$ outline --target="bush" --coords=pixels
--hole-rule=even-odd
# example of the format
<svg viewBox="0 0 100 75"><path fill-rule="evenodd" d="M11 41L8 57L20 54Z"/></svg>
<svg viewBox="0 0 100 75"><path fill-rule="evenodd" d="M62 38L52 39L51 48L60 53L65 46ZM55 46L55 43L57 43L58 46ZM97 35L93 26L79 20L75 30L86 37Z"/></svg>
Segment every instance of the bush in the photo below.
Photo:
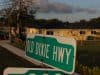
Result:
<svg viewBox="0 0 100 75"><path fill-rule="evenodd" d="M22 39L17 38L16 37L12 43L13 45L21 49L25 50L25 41L20 40Z"/></svg>
<svg viewBox="0 0 100 75"><path fill-rule="evenodd" d="M76 72L81 74L84 75L100 75L100 68L97 66L92 67L92 68L88 66L83 66L85 65L79 64L76 60Z"/></svg>

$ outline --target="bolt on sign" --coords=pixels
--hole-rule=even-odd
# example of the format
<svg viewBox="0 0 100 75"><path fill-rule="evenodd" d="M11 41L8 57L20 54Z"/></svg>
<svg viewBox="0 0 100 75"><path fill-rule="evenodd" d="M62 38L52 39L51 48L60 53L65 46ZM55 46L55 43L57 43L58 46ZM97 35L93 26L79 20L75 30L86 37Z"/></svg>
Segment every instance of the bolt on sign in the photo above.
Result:
<svg viewBox="0 0 100 75"><path fill-rule="evenodd" d="M50 36L44 35L46 36L37 34L33 36L27 36L26 43L26 51L25 49L26 53L26 56L31 57L31 58L40 62L42 62L47 65L49 66L57 69L68 74L72 74L74 72L75 66L76 49L76 40L75 40L72 38L63 37L57 36Z"/></svg>
<svg viewBox="0 0 100 75"><path fill-rule="evenodd" d="M5 70L3 75L65 75L63 72L52 69L48 69L47 67L47 69L39 68L9 68L5 69Z"/></svg>

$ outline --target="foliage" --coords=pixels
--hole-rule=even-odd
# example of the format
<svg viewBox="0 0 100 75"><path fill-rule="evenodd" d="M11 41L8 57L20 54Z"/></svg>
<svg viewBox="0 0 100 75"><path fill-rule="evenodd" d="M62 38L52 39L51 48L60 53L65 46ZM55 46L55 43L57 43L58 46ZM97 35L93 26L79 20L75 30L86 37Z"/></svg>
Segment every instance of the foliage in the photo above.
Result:
<svg viewBox="0 0 100 75"><path fill-rule="evenodd" d="M32 25L35 16L34 16L37 10L37 9L33 7L34 3L31 3L34 1L28 0L9 0L10 4L11 2L10 7L4 9L6 14L5 15L4 17L6 17L5 23L6 22L5 24L9 26L10 26L10 35L11 33L11 27L15 27L14 31L15 35L19 34L21 38L21 35L24 31L25 33L25 26L29 24L27 23L31 23Z"/></svg>
<svg viewBox="0 0 100 75"><path fill-rule="evenodd" d="M99 75L100 73L100 67L96 66L92 67L92 68L88 66L83 66L85 65L79 64L77 61L76 64L76 72L81 74L84 75Z"/></svg>
<svg viewBox="0 0 100 75"><path fill-rule="evenodd" d="M77 72L83 75L99 75L100 73L100 62L99 64L100 58L99 59L100 55L100 48L99 50L100 46L100 41L77 41L77 55L76 59L77 57L76 66L76 72Z"/></svg>
<svg viewBox="0 0 100 75"><path fill-rule="evenodd" d="M22 39L15 38L11 44L15 46L16 47L21 48L19 49L25 50L25 41L20 40Z"/></svg>

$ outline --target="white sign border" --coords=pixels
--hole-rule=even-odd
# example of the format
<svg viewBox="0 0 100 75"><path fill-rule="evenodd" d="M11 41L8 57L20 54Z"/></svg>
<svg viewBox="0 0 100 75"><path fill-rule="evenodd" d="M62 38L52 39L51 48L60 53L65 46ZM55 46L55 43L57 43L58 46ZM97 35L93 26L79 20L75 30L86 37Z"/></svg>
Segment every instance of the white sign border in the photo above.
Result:
<svg viewBox="0 0 100 75"><path fill-rule="evenodd" d="M23 74L25 73L29 70L33 70L36 71L34 70L46 71L50 71L54 72L52 71L62 72L55 69L45 68L25 68L19 67L21 68L17 67L9 67L5 69L3 73L3 75L7 75L12 73L16 73Z"/></svg>

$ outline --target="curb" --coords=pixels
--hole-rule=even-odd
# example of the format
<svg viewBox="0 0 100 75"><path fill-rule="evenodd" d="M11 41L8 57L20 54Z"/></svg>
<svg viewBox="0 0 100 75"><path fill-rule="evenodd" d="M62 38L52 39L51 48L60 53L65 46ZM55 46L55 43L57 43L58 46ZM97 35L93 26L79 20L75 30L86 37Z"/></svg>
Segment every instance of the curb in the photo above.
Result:
<svg viewBox="0 0 100 75"><path fill-rule="evenodd" d="M38 66L43 66L43 63L41 63L29 58L26 56L24 51L20 49L9 44L9 40L4 40L0 41L0 46L6 49L12 53L30 62Z"/></svg>

